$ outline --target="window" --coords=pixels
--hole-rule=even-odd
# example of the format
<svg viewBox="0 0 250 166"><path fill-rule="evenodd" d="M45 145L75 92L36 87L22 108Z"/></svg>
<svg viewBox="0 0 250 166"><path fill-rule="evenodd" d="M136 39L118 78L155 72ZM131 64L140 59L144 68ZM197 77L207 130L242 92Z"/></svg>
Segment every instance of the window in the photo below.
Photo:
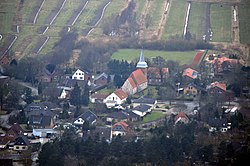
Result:
<svg viewBox="0 0 250 166"><path fill-rule="evenodd" d="M22 148L23 149L25 149L24 145Z"/></svg>
<svg viewBox="0 0 250 166"><path fill-rule="evenodd" d="M80 79L83 79L83 77L80 77Z"/></svg>
<svg viewBox="0 0 250 166"><path fill-rule="evenodd" d="M16 149L19 149L19 146L16 146Z"/></svg>

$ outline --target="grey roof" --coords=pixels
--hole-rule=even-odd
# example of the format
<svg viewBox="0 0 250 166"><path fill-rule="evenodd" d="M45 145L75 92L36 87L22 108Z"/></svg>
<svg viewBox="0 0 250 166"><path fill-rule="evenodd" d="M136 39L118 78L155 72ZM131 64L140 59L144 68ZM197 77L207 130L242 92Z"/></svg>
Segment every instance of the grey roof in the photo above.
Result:
<svg viewBox="0 0 250 166"><path fill-rule="evenodd" d="M61 94L63 90L63 89L55 87L47 87L43 90L42 94L43 92L43 95L48 96L58 96L58 98Z"/></svg>
<svg viewBox="0 0 250 166"><path fill-rule="evenodd" d="M75 86L76 84L77 83L79 87L84 87L87 83L87 81L81 80L72 79L67 77L63 78L61 78L59 82L59 86L61 86L70 87L70 88Z"/></svg>
<svg viewBox="0 0 250 166"><path fill-rule="evenodd" d="M212 127L227 127L227 120L223 118L222 119L216 118L209 118L208 124Z"/></svg>
<svg viewBox="0 0 250 166"><path fill-rule="evenodd" d="M131 111L132 110L124 110L126 111L121 111L110 113L105 117L108 117L120 120L128 119L133 118L138 118L139 116Z"/></svg>
<svg viewBox="0 0 250 166"><path fill-rule="evenodd" d="M76 119L81 118L85 121L88 121L91 125L95 120L96 122L97 116L91 111L87 111L85 112L78 117L78 118Z"/></svg>
<svg viewBox="0 0 250 166"><path fill-rule="evenodd" d="M27 116L30 117L32 115L39 115L50 116L52 117L56 115L50 110L52 110L58 108L59 108L58 105L55 104L51 102L34 102L30 104L24 109L24 110Z"/></svg>
<svg viewBox="0 0 250 166"><path fill-rule="evenodd" d="M141 52L139 62L138 62L136 67L139 68L147 68L148 66L146 62L145 61L144 56L144 52L142 49Z"/></svg>
<svg viewBox="0 0 250 166"><path fill-rule="evenodd" d="M28 139L26 136L20 135L22 136L17 137L15 141L14 145L20 145L25 146L23 145L29 146L30 144L29 140Z"/></svg>
<svg viewBox="0 0 250 166"><path fill-rule="evenodd" d="M111 127L97 126L99 127L95 127L97 128L92 132L97 135L98 135L100 139L105 138L106 140L110 140L111 138Z"/></svg>
<svg viewBox="0 0 250 166"><path fill-rule="evenodd" d="M32 115L31 117L30 115L29 121L29 125L42 126L40 127L50 126L51 122L51 118L52 120L51 116L36 115Z"/></svg>
<svg viewBox="0 0 250 166"><path fill-rule="evenodd" d="M142 112L147 112L151 107L151 106L143 104L139 105L132 109L135 110Z"/></svg>
<svg viewBox="0 0 250 166"><path fill-rule="evenodd" d="M138 99L134 99L133 98L132 103L148 104L155 104L156 103L156 99L150 98L142 97Z"/></svg>
<svg viewBox="0 0 250 166"><path fill-rule="evenodd" d="M99 75L95 78L93 79L96 80L97 80L101 78L101 77L105 77L107 80L108 76L106 73L103 73Z"/></svg>

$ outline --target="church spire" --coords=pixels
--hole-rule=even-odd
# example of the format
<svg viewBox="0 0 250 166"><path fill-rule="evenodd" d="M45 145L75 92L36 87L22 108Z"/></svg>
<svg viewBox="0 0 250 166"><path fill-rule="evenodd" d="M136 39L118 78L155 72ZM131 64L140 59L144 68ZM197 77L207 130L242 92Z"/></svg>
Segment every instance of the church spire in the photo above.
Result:
<svg viewBox="0 0 250 166"><path fill-rule="evenodd" d="M144 52L145 51L141 50L140 59L139 57L139 62L137 64L136 68L140 68L144 69L148 67L147 63L145 61L144 56Z"/></svg>

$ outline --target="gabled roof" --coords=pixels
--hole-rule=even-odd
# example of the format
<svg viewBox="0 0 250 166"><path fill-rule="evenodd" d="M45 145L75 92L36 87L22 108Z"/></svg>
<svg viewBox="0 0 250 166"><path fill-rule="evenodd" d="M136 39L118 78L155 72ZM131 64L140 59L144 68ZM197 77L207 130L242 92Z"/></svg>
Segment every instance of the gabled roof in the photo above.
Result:
<svg viewBox="0 0 250 166"><path fill-rule="evenodd" d="M128 97L128 95L121 89L117 89L113 92L122 100Z"/></svg>
<svg viewBox="0 0 250 166"><path fill-rule="evenodd" d="M162 78L166 78L168 73L169 73L169 72L168 68L161 68L161 69L157 67L150 67L147 69L147 73L148 77L153 78L159 78L159 80L162 76Z"/></svg>
<svg viewBox="0 0 250 166"><path fill-rule="evenodd" d="M217 87L222 90L225 91L226 91L226 84L225 83L221 83L216 81L216 82L211 83L209 87L208 88L208 89L212 88Z"/></svg>
<svg viewBox="0 0 250 166"><path fill-rule="evenodd" d="M130 110L124 110L126 111L122 111L110 113L105 117L109 117L114 119L123 120L133 118L137 118L140 116L136 114Z"/></svg>
<svg viewBox="0 0 250 166"><path fill-rule="evenodd" d="M31 115L29 119L29 125L42 126L42 127L45 126L50 126L51 124L52 117L51 116L35 115Z"/></svg>
<svg viewBox="0 0 250 166"><path fill-rule="evenodd" d="M218 118L209 118L208 123L211 127L227 127L227 120L224 118L220 119Z"/></svg>
<svg viewBox="0 0 250 166"><path fill-rule="evenodd" d="M179 120L180 119L185 119L189 120L189 119L185 113L183 112L179 112L175 117L175 121Z"/></svg>
<svg viewBox="0 0 250 166"><path fill-rule="evenodd" d="M103 73L99 75L95 78L94 77L94 81L100 79L102 77L106 78L107 80L108 76L106 73Z"/></svg>
<svg viewBox="0 0 250 166"><path fill-rule="evenodd" d="M141 69L136 69L138 70L133 71L130 76L134 81L136 84L136 85L140 85L146 82L147 82L147 78Z"/></svg>
<svg viewBox="0 0 250 166"><path fill-rule="evenodd" d="M197 71L190 68L186 68L188 69L185 69L182 75L183 77L186 76L193 79L196 79L198 75L198 72Z"/></svg>
<svg viewBox="0 0 250 166"><path fill-rule="evenodd" d="M214 63L222 64L224 62L228 62L232 64L237 64L238 60L236 59L231 59L224 56L223 57L217 58L212 61Z"/></svg>
<svg viewBox="0 0 250 166"><path fill-rule="evenodd" d="M124 132L128 132L129 130L129 126L126 122L122 121L115 123L112 127L113 131L115 131L117 126L121 126Z"/></svg>
<svg viewBox="0 0 250 166"><path fill-rule="evenodd" d="M136 88L136 84L135 83L131 77L129 77L128 80L133 89Z"/></svg>
<svg viewBox="0 0 250 166"><path fill-rule="evenodd" d="M18 137L17 137L15 141L14 145L29 146L30 144L30 143L27 137L22 135Z"/></svg>
<svg viewBox="0 0 250 166"><path fill-rule="evenodd" d="M156 103L156 99L143 97L138 98L140 99L136 99L132 100L132 103L146 104L155 104Z"/></svg>
<svg viewBox="0 0 250 166"><path fill-rule="evenodd" d="M87 121L91 124L96 121L97 117L93 112L89 110L90 111L85 112L79 116L77 116L79 117L76 119L81 118L85 121Z"/></svg>
<svg viewBox="0 0 250 166"><path fill-rule="evenodd" d="M101 100L105 99L108 95L107 94L93 93L91 96L91 98L96 99L100 99Z"/></svg>
<svg viewBox="0 0 250 166"><path fill-rule="evenodd" d="M139 105L132 109L135 110L136 110L140 112L147 112L151 107L151 106L144 104L140 104L142 105Z"/></svg>
<svg viewBox="0 0 250 166"><path fill-rule="evenodd" d="M16 123L14 123L9 130L12 130L18 135L22 134L24 132L20 125Z"/></svg>
<svg viewBox="0 0 250 166"><path fill-rule="evenodd" d="M43 92L43 95L48 96L55 96L59 97L62 93L63 89L55 87L47 87L43 90L42 94Z"/></svg>

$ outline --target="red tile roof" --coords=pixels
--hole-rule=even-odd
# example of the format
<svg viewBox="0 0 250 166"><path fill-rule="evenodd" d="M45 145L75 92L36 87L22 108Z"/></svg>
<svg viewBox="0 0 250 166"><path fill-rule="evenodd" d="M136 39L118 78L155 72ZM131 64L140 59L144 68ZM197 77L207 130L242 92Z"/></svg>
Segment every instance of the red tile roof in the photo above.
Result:
<svg viewBox="0 0 250 166"><path fill-rule="evenodd" d="M184 77L185 76L189 77L193 79L197 78L198 74L198 72L190 68L188 68L185 70L184 71L182 76Z"/></svg>
<svg viewBox="0 0 250 166"><path fill-rule="evenodd" d="M213 87L217 87L225 91L226 91L226 84L222 83L215 81L217 82L214 82L210 84L212 88Z"/></svg>
<svg viewBox="0 0 250 166"><path fill-rule="evenodd" d="M175 117L175 121L179 119L180 118L189 119L184 112L179 112Z"/></svg>
<svg viewBox="0 0 250 166"><path fill-rule="evenodd" d="M117 126L121 126L124 130L128 132L129 130L129 126L126 122L122 121L115 123L112 128L115 128Z"/></svg>
<svg viewBox="0 0 250 166"><path fill-rule="evenodd" d="M133 71L131 75L131 77L134 81L136 84L136 85L140 85L148 81L147 80L147 79L145 75L141 69L136 69L138 70Z"/></svg>
<svg viewBox="0 0 250 166"><path fill-rule="evenodd" d="M129 96L121 89L116 89L114 93L118 96L121 100L126 98Z"/></svg>
<svg viewBox="0 0 250 166"><path fill-rule="evenodd" d="M137 87L135 83L132 78L133 77L129 77L128 80L133 89L135 89Z"/></svg>

